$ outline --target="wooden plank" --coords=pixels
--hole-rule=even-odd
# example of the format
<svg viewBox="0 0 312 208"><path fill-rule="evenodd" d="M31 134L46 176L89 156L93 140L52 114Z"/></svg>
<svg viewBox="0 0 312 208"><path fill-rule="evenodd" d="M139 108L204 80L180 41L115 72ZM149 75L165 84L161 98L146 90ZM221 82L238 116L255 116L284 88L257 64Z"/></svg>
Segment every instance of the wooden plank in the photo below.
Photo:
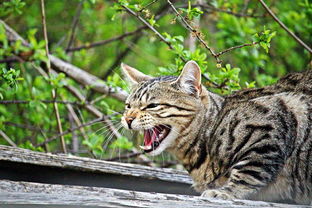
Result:
<svg viewBox="0 0 312 208"><path fill-rule="evenodd" d="M24 149L0 145L0 179L4 179L16 181L37 182L42 183L85 186L113 188L138 191L155 192L194 195L199 195L191 187L192 181L186 172L172 169L166 169L143 166L139 165L122 163L105 161L79 157L60 155L56 155L37 152Z"/></svg>
<svg viewBox="0 0 312 208"><path fill-rule="evenodd" d="M281 204L255 201L241 200L226 201L215 199L205 199L196 196L180 195L153 193L149 193L114 189L76 186L43 184L24 182L16 182L0 180L0 206L6 205L41 205L41 207L54 205L58 205L63 207L76 205L80 207L111 207L122 208L126 207L141 208L153 207L158 208L171 208L176 207L199 208L216 207L214 208L241 207L254 207L287 208L301 208L309 206Z"/></svg>
<svg viewBox="0 0 312 208"><path fill-rule="evenodd" d="M38 152L33 151L25 149L6 146L0 145L0 161L6 161L17 162L31 164L43 166L49 166L65 168L69 169L73 169L81 171L87 171L108 173L129 176L133 176L150 179L157 179L165 181L184 183L188 184L192 184L192 181L186 171L181 171L173 169L167 168L158 168L145 166L134 164L113 162L73 156L57 155Z"/></svg>

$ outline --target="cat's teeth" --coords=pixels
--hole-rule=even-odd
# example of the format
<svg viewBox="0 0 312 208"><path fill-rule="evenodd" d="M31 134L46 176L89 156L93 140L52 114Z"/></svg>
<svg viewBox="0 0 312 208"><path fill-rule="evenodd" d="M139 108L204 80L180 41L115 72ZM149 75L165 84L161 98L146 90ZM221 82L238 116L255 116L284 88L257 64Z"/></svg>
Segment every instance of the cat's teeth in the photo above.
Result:
<svg viewBox="0 0 312 208"><path fill-rule="evenodd" d="M144 150L150 150L152 148L151 145L147 146L142 146L140 145L139 147Z"/></svg>

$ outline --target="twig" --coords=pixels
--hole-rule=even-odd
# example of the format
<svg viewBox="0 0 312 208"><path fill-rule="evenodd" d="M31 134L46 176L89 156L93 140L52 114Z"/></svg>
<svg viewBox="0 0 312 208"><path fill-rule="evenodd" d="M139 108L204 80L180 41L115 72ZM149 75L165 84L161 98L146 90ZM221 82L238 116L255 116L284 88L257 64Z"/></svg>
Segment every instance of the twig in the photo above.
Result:
<svg viewBox="0 0 312 208"><path fill-rule="evenodd" d="M123 34L109 39L96 42L89 44L87 44L73 48L67 49L70 51L74 51L83 49L87 49L95 47L104 45L118 40L122 40L127 37L130 36L134 35L141 32L141 31L146 29L149 27L146 25L142 25L144 26L139 27L135 30L131 32L127 32ZM159 9L156 16L155 15L155 20L157 20L161 18L165 13L167 8L167 4Z"/></svg>
<svg viewBox="0 0 312 208"><path fill-rule="evenodd" d="M83 124L74 128L72 128L68 130L58 134L48 139L43 142L36 145L34 146L37 147L42 146L48 143L53 141L62 136L66 135L83 127L93 125L91 124L97 123L103 121L104 121L104 117L100 118L98 118Z"/></svg>
<svg viewBox="0 0 312 208"><path fill-rule="evenodd" d="M166 40L165 37L164 37L151 25L144 19L138 14L129 8L123 5L121 5L128 13L134 16L138 19L151 30L158 36L160 40L164 42L164 43L168 45L168 47L172 50L174 49L171 43ZM186 60L181 56L179 56L183 62L186 62Z"/></svg>
<svg viewBox="0 0 312 208"><path fill-rule="evenodd" d="M116 56L115 61L109 68L102 77L103 80L106 80L109 75L110 75L115 68L119 66L124 57L131 51L131 47L130 46L126 48L126 49ZM138 40L142 37L140 36L136 36L132 41L134 44L138 42Z"/></svg>
<svg viewBox="0 0 312 208"><path fill-rule="evenodd" d="M109 39L96 42L89 44L84 45L72 48L70 48L66 51L72 52L70 51L75 51L83 49L87 49L95 47L102 46L109 43L119 40L121 40L129 36L139 33L143 30L147 28L146 26L142 26L131 32L127 32L123 34Z"/></svg>
<svg viewBox="0 0 312 208"><path fill-rule="evenodd" d="M141 12L150 6L158 1L159 0L154 0L150 2L141 9L138 11Z"/></svg>
<svg viewBox="0 0 312 208"><path fill-rule="evenodd" d="M10 57L2 60L0 60L0 63L12 63L17 62L20 60L18 58L14 57Z"/></svg>
<svg viewBox="0 0 312 208"><path fill-rule="evenodd" d="M151 30L159 37L161 41L162 41L168 45L170 49L174 49L173 48L170 42L167 41L157 30L144 19L138 14L129 8L123 5L121 5L128 13L134 16L138 19Z"/></svg>
<svg viewBox="0 0 312 208"><path fill-rule="evenodd" d="M63 72L67 75L85 86L89 86L92 89L98 92L108 95L117 99L121 101L124 101L128 95L129 94L122 89L118 87L110 87L106 85L104 81L100 80L99 78L95 76L90 74L83 70L54 56L50 55L50 59L54 67L59 71Z"/></svg>
<svg viewBox="0 0 312 208"><path fill-rule="evenodd" d="M171 2L170 0L167 0L168 3L176 14L176 15L180 17L182 21L185 25L187 29L197 37L197 38L204 46L216 60L218 64L222 62L218 57L211 47L209 47L207 43L200 37L200 33L189 24L185 19L177 10Z"/></svg>
<svg viewBox="0 0 312 208"><path fill-rule="evenodd" d="M72 106L73 105L67 104L66 105L66 106L70 114L70 115L76 124L76 126L81 126L82 124L82 123L78 117ZM76 153L77 153L79 149L79 145L77 137L75 140L73 137L73 151L77 150ZM83 135L84 140L88 140L88 137L83 127L79 129L81 133L82 137ZM88 153L94 158L96 158L97 157L93 154L92 150L88 150ZM76 127L74 126L70 128Z"/></svg>
<svg viewBox="0 0 312 208"><path fill-rule="evenodd" d="M82 106L88 104L88 102L82 103L69 101L57 100L37 100L40 102L50 104L50 103L53 104L53 103L66 104L77 105ZM32 101L26 100L0 100L0 104L27 104L31 102Z"/></svg>
<svg viewBox="0 0 312 208"><path fill-rule="evenodd" d="M97 77L77 67L58 58L52 55L49 55L50 60L56 70L60 71L64 73L68 76L80 83L84 86L90 86L92 90L111 96L121 101L124 101L128 95L128 93L123 90L122 89L117 87L113 88L108 86L102 81ZM0 19L0 23L4 26L8 40L12 42L19 40L23 43L24 46L29 47L30 47L29 43L26 41L4 22Z"/></svg>
<svg viewBox="0 0 312 208"><path fill-rule="evenodd" d="M65 51L68 52L69 52L69 48L70 48L74 39L75 33L79 20L80 15L83 7L82 8L84 1L80 1L78 5L76 13L73 20L72 26L70 32L70 38L68 42L68 44Z"/></svg>
<svg viewBox="0 0 312 208"><path fill-rule="evenodd" d="M16 147L18 146L5 134L2 130L1 131L0 129L0 134L11 146Z"/></svg>
<svg viewBox="0 0 312 208"><path fill-rule="evenodd" d="M248 8L250 1L251 0L244 0L244 5L240 13L241 15L245 15L246 12Z"/></svg>
<svg viewBox="0 0 312 208"><path fill-rule="evenodd" d="M291 37L292 37L301 45L307 50L311 53L312 53L312 49L307 45L298 37L291 31L290 31L284 23L280 21L277 17L270 9L265 3L263 0L259 0L259 1L265 9L276 22L287 32L288 32Z"/></svg>
<svg viewBox="0 0 312 208"><path fill-rule="evenodd" d="M258 42L253 42L251 43L247 43L240 45L234 46L229 48L217 53L216 56L220 56L226 53L235 49L242 48L248 46L252 46L258 44Z"/></svg>
<svg viewBox="0 0 312 208"><path fill-rule="evenodd" d="M32 131L36 131L38 132L42 131L42 129L37 127L23 124L19 124L7 121L2 123L5 125L14 126L19 128L28 129Z"/></svg>
<svg viewBox="0 0 312 208"><path fill-rule="evenodd" d="M255 18L262 18L266 16L264 15L256 15L250 14L236 13L232 11L226 10L221 9L210 5L200 4L196 6L199 6L207 12L211 12L207 9L211 9L210 10L218 12L225 13L238 17L242 17ZM191 6L195 6L197 5L193 5Z"/></svg>
<svg viewBox="0 0 312 208"><path fill-rule="evenodd" d="M44 0L41 0L41 6L42 18L43 30L45 42L45 49L47 58L47 62L46 62L48 73L48 77L50 74L51 64L49 56L48 40L46 24L45 9ZM63 132L62 126L59 113L58 107L57 103L53 103L55 114L57 122L58 129L60 134L60 140L63 152L66 154L67 152L66 147L65 140L62 134ZM56 94L56 90L54 89L52 89L52 97L55 101L57 95Z"/></svg>

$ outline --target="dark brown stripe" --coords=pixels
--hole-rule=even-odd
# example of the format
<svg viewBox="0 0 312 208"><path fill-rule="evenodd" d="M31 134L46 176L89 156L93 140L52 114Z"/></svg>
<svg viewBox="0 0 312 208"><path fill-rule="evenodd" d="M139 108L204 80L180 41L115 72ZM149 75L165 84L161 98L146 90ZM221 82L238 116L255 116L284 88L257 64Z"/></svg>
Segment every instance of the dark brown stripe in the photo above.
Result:
<svg viewBox="0 0 312 208"><path fill-rule="evenodd" d="M242 179L238 180L235 179L231 179L231 181L232 183L246 186L249 188L257 189L261 187L263 187L263 185L261 184L256 184L258 185L252 184L251 184Z"/></svg>
<svg viewBox="0 0 312 208"><path fill-rule="evenodd" d="M190 172L196 168L197 169L202 165L207 158L207 154L206 145L205 141L200 141L198 155L196 162L190 167Z"/></svg>
<svg viewBox="0 0 312 208"><path fill-rule="evenodd" d="M213 97L214 96L211 96L210 94L208 95L210 99L212 102L213 106L215 106L218 112L220 109L217 103Z"/></svg>
<svg viewBox="0 0 312 208"><path fill-rule="evenodd" d="M195 112L195 110L190 109L186 108L171 104L165 103L160 103L160 105L164 105L170 107L177 108L175 109L181 110Z"/></svg>
<svg viewBox="0 0 312 208"><path fill-rule="evenodd" d="M264 179L260 174L262 173L259 172L254 170L250 170L247 169L239 171L239 173L240 173L251 176L256 179L262 182Z"/></svg>
<svg viewBox="0 0 312 208"><path fill-rule="evenodd" d="M264 105L262 105L256 102L252 101L251 102L247 103L253 106L257 112L262 114L266 114L268 113L270 109L268 108Z"/></svg>
<svg viewBox="0 0 312 208"><path fill-rule="evenodd" d="M192 114L187 115L177 114L172 114L165 116L161 116L157 114L156 115L157 117L162 118L178 117L191 117L195 115Z"/></svg>
<svg viewBox="0 0 312 208"><path fill-rule="evenodd" d="M229 126L229 131L227 149L228 151L232 149L232 146L234 142L236 139L234 135L234 132L238 126L241 121L240 119L234 118L233 118L230 123Z"/></svg>

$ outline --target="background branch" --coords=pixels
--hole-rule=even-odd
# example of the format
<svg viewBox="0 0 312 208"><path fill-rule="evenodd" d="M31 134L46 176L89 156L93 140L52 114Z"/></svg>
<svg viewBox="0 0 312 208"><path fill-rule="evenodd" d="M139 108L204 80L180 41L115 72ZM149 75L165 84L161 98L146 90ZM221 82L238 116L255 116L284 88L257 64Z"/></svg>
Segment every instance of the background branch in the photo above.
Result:
<svg viewBox="0 0 312 208"><path fill-rule="evenodd" d="M284 23L280 21L277 17L270 9L265 3L263 0L259 0L259 1L264 8L270 15L284 30L293 38L308 51L310 52L308 53L312 53L312 49L307 45L297 36L291 31L288 28Z"/></svg>
<svg viewBox="0 0 312 208"><path fill-rule="evenodd" d="M121 101L124 101L128 95L129 94L120 88L116 87L113 88L106 85L105 83L95 76L90 74L87 72L77 67L58 58L52 55L49 55L50 60L53 67L57 70L64 73L68 76L85 86L89 86L92 89L100 93L102 93L113 97ZM1 20L0 19L0 24L3 24L9 41L14 42L18 40L22 41L23 45L29 47L29 43L22 38L11 28L5 23Z"/></svg>
<svg viewBox="0 0 312 208"><path fill-rule="evenodd" d="M0 136L2 136L5 140L6 141L12 146L14 147L18 147L17 146L5 133L1 130L0 131Z"/></svg>
<svg viewBox="0 0 312 208"><path fill-rule="evenodd" d="M41 0L41 4L42 20L43 29L45 44L45 49L46 53L47 61L46 63L48 72L48 76L50 76L50 72L51 66L49 55L48 40L46 24L45 9L44 0ZM63 138L62 132L63 134L62 124L60 118L60 116L57 103L55 102L54 101L53 105L56 118L57 122L58 130L60 134L60 140L62 149L65 154L67 154L67 150L64 137ZM53 100L55 100L57 96L56 91L55 89L52 89L52 96Z"/></svg>
<svg viewBox="0 0 312 208"><path fill-rule="evenodd" d="M83 7L84 0L83 0L78 3L78 5L77 10L75 16L74 15L72 26L70 32L70 36L67 46L65 50L67 52L69 52L69 48L70 48L72 44L74 39L75 33L79 20L80 15Z"/></svg>

